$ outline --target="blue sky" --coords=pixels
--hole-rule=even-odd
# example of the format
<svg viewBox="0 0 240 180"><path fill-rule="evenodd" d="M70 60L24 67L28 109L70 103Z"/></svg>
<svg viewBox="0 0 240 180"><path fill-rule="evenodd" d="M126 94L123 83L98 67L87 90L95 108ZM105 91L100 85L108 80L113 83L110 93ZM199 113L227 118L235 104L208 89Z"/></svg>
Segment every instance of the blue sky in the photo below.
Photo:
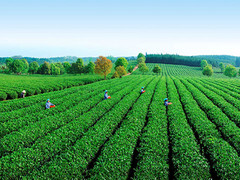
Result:
<svg viewBox="0 0 240 180"><path fill-rule="evenodd" d="M240 0L203 0L199 1L193 0L171 0L167 1L159 0L111 0L83 0L40 0L36 1L30 0L10 0L6 1L0 0L0 56L10 56L17 55L37 57L74 56L80 56L84 57L89 56L109 55L118 56L136 56L139 52L158 53L166 53L186 55L215 54L226 54L240 56Z"/></svg>

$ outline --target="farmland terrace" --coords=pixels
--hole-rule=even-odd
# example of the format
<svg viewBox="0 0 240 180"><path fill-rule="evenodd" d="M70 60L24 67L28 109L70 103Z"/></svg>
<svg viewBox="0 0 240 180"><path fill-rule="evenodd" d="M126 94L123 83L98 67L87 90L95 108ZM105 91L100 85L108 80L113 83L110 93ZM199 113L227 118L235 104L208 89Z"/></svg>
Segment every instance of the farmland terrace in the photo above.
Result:
<svg viewBox="0 0 240 180"><path fill-rule="evenodd" d="M119 79L103 80L97 76L88 76L85 83L82 78L72 76L66 85L64 78L53 77L53 82L48 79L45 82L41 80L32 87L31 83L38 77L28 77L33 79L26 82L14 79L11 83L1 82L1 91L8 93L8 89L19 92L16 87L34 89L36 93L30 94L26 98L4 101L0 101L0 176L4 179L16 179L20 178L35 179L135 179L240 179L240 79L225 78L220 72L209 79L202 76L200 68L177 65L170 65L160 64L163 72L158 76L151 73L141 76L139 70L134 71L131 75ZM45 110L45 101L48 97L57 107ZM45 83L49 83L51 88L57 90L52 92L42 92ZM103 93L107 89L112 99L103 101ZM163 101L167 96L172 105L165 107ZM146 92L141 95L140 90L143 85ZM1 77L9 78L16 76L1 75ZM155 64L148 64L151 71ZM40 89L42 93L38 94L36 89Z"/></svg>

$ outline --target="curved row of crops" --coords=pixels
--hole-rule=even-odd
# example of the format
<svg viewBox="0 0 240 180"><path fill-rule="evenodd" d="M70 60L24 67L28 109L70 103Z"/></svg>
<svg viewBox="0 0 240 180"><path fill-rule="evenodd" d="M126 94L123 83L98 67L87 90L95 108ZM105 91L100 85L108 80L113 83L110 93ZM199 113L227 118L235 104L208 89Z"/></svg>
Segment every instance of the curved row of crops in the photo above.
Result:
<svg viewBox="0 0 240 180"><path fill-rule="evenodd" d="M202 74L201 69L198 67L192 67L180 65L164 64L157 64L161 67L162 71L161 74L164 75L181 76L191 75L192 76L201 76ZM149 69L150 70L146 73L143 74L147 75L154 75L153 70L153 69L156 64L154 63L147 63L147 66ZM138 75L142 74L138 68L137 70L132 73L134 75Z"/></svg>
<svg viewBox="0 0 240 180"><path fill-rule="evenodd" d="M150 71L142 73L139 68L131 74L136 75L155 75L155 73L153 71L155 65L159 65L161 67L162 71L161 70L161 75L179 77L194 77L209 78L202 74L202 69L199 67L193 67L181 65L165 64L147 63L146 64L148 68L149 70ZM228 84L231 84L232 82L238 86L238 88L240 87L239 80L239 76L233 79L231 79L223 74L224 73L221 73L219 68L213 68L214 72L213 76L210 78L220 79L226 79L229 81Z"/></svg>
<svg viewBox="0 0 240 180"><path fill-rule="evenodd" d="M135 75L107 81L101 81L83 86L69 88L61 91L47 93L15 100L0 102L0 176L5 179L15 179L19 178L34 179L112 179L226 179L239 179L240 161L240 97L237 89L239 82L234 80L229 86L226 79L217 79L183 78L164 76L139 76ZM52 103L56 104L56 108L45 110L44 106L46 98L50 98ZM168 97L173 104L166 108L163 104L164 97ZM112 98L103 102L103 95L106 88ZM144 85L146 92L140 96L140 89ZM170 73L171 69L166 68L165 72Z"/></svg>
<svg viewBox="0 0 240 180"><path fill-rule="evenodd" d="M26 90L26 96L30 96L48 92L61 90L75 86L78 86L95 82L103 79L102 78L102 77L96 75L92 75L70 76L53 77L41 76L24 76L10 75L0 74L0 100L13 99L19 98L23 90Z"/></svg>

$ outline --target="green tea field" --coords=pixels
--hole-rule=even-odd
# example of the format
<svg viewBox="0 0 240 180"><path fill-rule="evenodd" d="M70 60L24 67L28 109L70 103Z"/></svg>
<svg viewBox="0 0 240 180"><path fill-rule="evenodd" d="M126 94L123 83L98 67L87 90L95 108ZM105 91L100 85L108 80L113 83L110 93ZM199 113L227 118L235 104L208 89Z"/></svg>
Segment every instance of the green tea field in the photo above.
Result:
<svg viewBox="0 0 240 180"><path fill-rule="evenodd" d="M0 179L195 179L240 179L240 78L226 78L221 74L216 74L212 77L203 77L201 70L197 67L161 64L162 71L159 76L151 74L141 75L138 69L131 75L120 78L105 80L97 76L71 76L67 82L64 78L51 77L47 79L35 77L31 79L6 81L4 79L17 76L1 75L0 90L9 96L9 89L19 94L23 88L34 91L23 99L0 101ZM45 104L48 97L57 107L45 110ZM104 90L108 90L111 99L103 100ZM167 96L172 105L165 107L163 101ZM141 95L140 90L143 85L146 92ZM155 64L148 64L149 68L153 68ZM43 92L48 86L49 90Z"/></svg>
<svg viewBox="0 0 240 180"><path fill-rule="evenodd" d="M36 95L39 94L54 91L56 91L71 87L76 86L82 85L102 80L102 77L95 75L70 76L70 75L59 77L53 77L34 75L26 76L8 75L4 74L0 74L0 101L3 100L10 99L14 99L18 98L23 90L26 90L26 96Z"/></svg>

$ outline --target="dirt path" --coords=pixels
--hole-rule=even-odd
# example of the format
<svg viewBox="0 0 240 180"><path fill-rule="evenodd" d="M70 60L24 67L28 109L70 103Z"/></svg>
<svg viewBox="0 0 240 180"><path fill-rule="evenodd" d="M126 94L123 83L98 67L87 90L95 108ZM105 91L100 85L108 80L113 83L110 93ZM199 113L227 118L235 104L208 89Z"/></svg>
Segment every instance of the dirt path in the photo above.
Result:
<svg viewBox="0 0 240 180"><path fill-rule="evenodd" d="M133 72L138 69L138 65L136 65L133 70ZM129 74L123 75L126 76L131 75L131 73L127 73Z"/></svg>

